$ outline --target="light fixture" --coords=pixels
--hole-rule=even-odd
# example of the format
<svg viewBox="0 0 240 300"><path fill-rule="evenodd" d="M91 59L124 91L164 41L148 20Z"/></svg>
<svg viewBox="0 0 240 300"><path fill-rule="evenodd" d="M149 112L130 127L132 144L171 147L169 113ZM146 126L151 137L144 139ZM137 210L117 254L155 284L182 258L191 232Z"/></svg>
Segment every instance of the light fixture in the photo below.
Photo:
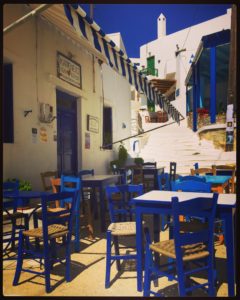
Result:
<svg viewBox="0 0 240 300"><path fill-rule="evenodd" d="M123 121L122 126L122 128L125 129L126 127L126 125Z"/></svg>
<svg viewBox="0 0 240 300"><path fill-rule="evenodd" d="M32 110L24 110L24 117L25 117L30 113L32 113Z"/></svg>

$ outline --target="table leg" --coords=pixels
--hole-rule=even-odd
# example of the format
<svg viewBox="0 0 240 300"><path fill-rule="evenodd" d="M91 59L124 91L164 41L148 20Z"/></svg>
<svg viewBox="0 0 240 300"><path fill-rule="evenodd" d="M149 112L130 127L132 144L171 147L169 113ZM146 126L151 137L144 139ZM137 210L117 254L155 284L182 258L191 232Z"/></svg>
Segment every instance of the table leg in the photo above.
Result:
<svg viewBox="0 0 240 300"><path fill-rule="evenodd" d="M102 186L99 187L100 201L100 215L101 227L101 231L104 232L105 232L106 227L105 220L105 208L106 210L105 202L104 191Z"/></svg>
<svg viewBox="0 0 240 300"><path fill-rule="evenodd" d="M136 240L137 258L137 289L140 293L142 290L142 280L143 280L142 276L143 264L142 258L144 251L143 253L142 242L142 215L140 211L136 208Z"/></svg>
<svg viewBox="0 0 240 300"><path fill-rule="evenodd" d="M235 274L234 253L234 232L233 219L233 215L232 210L228 212L224 212L221 217L222 218L224 219L225 223L225 241L226 245L227 263L227 268L228 288L228 296L230 297L234 297L235 293Z"/></svg>

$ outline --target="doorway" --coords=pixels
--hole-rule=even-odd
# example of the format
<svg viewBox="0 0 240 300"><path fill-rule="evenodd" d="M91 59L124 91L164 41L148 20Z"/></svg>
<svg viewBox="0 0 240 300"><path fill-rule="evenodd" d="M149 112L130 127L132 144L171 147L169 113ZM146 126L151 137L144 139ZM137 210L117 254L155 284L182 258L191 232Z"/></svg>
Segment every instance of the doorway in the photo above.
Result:
<svg viewBox="0 0 240 300"><path fill-rule="evenodd" d="M66 93L56 89L57 107L57 162L58 174L71 175L76 175L78 170L77 149L77 143L78 145L77 136L77 99L74 97Z"/></svg>

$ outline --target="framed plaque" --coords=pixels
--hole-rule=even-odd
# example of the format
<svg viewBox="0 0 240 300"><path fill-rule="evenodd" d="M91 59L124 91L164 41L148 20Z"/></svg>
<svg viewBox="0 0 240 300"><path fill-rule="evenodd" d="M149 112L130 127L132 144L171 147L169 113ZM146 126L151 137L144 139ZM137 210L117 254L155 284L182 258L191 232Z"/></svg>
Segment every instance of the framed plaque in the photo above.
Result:
<svg viewBox="0 0 240 300"><path fill-rule="evenodd" d="M87 130L93 132L98 133L99 131L99 121L97 117L92 117L94 116L87 115Z"/></svg>
<svg viewBox="0 0 240 300"><path fill-rule="evenodd" d="M76 87L81 89L82 87L81 72L81 68L80 64L77 63L61 53L57 51L57 77L67 82Z"/></svg>

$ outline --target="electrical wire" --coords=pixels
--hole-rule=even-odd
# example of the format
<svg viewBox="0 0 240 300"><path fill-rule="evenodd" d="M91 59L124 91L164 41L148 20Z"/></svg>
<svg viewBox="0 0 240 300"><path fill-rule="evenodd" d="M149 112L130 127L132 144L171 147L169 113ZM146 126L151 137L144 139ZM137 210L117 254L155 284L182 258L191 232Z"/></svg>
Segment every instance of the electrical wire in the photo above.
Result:
<svg viewBox="0 0 240 300"><path fill-rule="evenodd" d="M193 25L191 25L189 28L188 32L186 36L185 40L181 49L183 49L187 40L191 29ZM196 7L193 15L192 24L195 22L194 21L194 20L197 14L197 7Z"/></svg>

